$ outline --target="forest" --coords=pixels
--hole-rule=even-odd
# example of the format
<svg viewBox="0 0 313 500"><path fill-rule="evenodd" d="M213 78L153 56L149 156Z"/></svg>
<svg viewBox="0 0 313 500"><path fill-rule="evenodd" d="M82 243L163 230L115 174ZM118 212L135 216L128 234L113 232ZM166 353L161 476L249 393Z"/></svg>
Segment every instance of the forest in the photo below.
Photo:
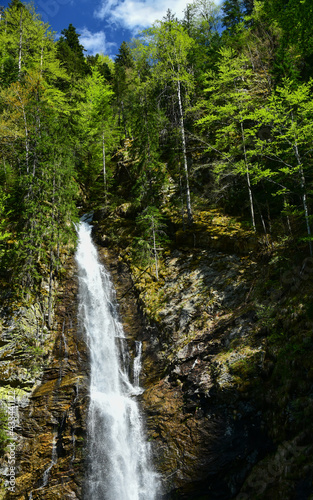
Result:
<svg viewBox="0 0 313 500"><path fill-rule="evenodd" d="M106 54L88 55L80 41L79 30L70 24L58 35L41 19L33 4L12 0L7 8L0 8L0 473L0 499L87 499L85 470L92 453L87 454L90 393L90 353L79 281L86 277L85 265L78 270L77 247L85 257L77 231L80 217L93 222L85 241L96 242L95 259L101 278L108 272L108 306L119 328L96 311L100 346L104 344L103 324L125 352L125 375L136 371L136 389L130 400L138 399L145 421L144 432L153 454L151 459L162 482L161 500L278 500L310 500L313 492L313 283L313 2L309 0L225 0L219 7L210 0L195 0L187 5L181 20L169 9L163 18L119 47L114 60ZM16 423L16 480L9 490L8 445L15 446L7 430L12 393L21 419ZM90 310L105 299L92 296Z"/></svg>
<svg viewBox="0 0 313 500"><path fill-rule="evenodd" d="M197 0L187 5L183 19L177 19L169 9L165 17L127 43L123 42L114 61L106 55L86 56L75 27L70 24L57 40L50 26L43 23L32 4L12 0L8 8L2 9L0 27L0 177L0 253L2 278L19 297L40 288L43 276L52 278L61 271L60 249L75 244L74 222L85 209L101 210L108 215L122 209L134 222L132 242L128 249L134 260L144 267L155 262L156 279L158 252L171 242L173 224L187 234L195 233L202 216L213 208L241 222L262 243L265 253L280 249L298 249L312 257L313 67L313 4L296 0L226 0L221 8L209 0Z"/></svg>

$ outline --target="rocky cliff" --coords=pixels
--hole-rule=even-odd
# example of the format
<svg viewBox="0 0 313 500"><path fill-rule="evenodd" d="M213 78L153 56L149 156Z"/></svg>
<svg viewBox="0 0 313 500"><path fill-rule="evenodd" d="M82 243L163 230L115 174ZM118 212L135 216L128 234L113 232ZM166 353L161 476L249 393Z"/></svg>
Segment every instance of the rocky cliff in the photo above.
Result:
<svg viewBox="0 0 313 500"><path fill-rule="evenodd" d="M313 341L312 286L311 281L312 261L303 254L296 256L274 244L268 246L230 221L214 213L209 219L204 213L205 224L196 224L194 233L177 231L175 246L163 252L157 281L152 267L146 272L138 269L132 261L125 229L121 233L123 244L120 248L120 259L128 262L133 284L131 291L137 298L146 326L141 335L144 341L143 404L147 417L147 431L153 446L156 467L162 473L164 498L193 500L234 499L313 499L312 382ZM97 228L98 242L110 246L110 223L101 221ZM299 259L302 266L290 266Z"/></svg>
<svg viewBox="0 0 313 500"><path fill-rule="evenodd" d="M49 331L45 325L45 293L33 304L25 303L22 307L17 304L1 312L3 317L1 360L2 371L1 380L2 410L5 416L9 415L10 407L15 406L17 419L14 431L14 441L11 440L1 460L2 486L2 498L35 499L77 499L82 497L82 485L84 474L84 452L86 436L86 413L88 405L87 382L87 352L83 335L77 324L77 284L75 276L76 269L72 258L69 258L66 267L67 278L61 283L55 283L53 328ZM12 398L15 394L15 401L12 405Z"/></svg>
<svg viewBox="0 0 313 500"><path fill-rule="evenodd" d="M239 231L218 235L217 222L183 238L178 230L175 246L163 252L157 281L152 269L139 270L129 257L127 242L131 235L122 214L121 220L113 220L123 231L124 245L116 245L109 220L99 217L94 232L102 259L111 272L116 288L120 311L131 352L137 339L143 342L143 370L140 383L146 388L140 400L146 416L146 432L152 445L155 466L162 476L163 487L162 498L188 500L313 499L312 387L313 381L313 318L311 300L310 260L302 260L302 266L286 274L277 253L256 251L259 244L251 235ZM16 492L3 491L3 498L34 499L82 499L85 463L86 427L88 404L88 355L83 334L77 322L77 286L74 261L68 258L67 279L56 288L54 326L50 332L43 326L44 306L37 303L2 310L1 385L2 399L8 401L12 389L16 391L19 408L19 420L15 450ZM11 452L9 447L1 460L2 478L7 471ZM221 233L228 222L219 220ZM29 348L30 336L34 344Z"/></svg>

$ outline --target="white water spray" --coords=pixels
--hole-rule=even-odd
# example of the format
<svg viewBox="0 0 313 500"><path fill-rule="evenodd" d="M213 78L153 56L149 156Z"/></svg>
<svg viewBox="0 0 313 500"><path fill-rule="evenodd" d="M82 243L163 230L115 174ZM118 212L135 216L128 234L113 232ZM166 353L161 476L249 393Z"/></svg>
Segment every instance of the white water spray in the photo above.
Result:
<svg viewBox="0 0 313 500"><path fill-rule="evenodd" d="M57 436L54 433L52 444L52 456L51 461L48 467L44 472L42 481L42 485L39 489L45 488L48 484L51 469L57 462L58 456L57 458L56 440ZM32 491L30 494L30 498L32 498Z"/></svg>
<svg viewBox="0 0 313 500"><path fill-rule="evenodd" d="M134 360L133 371L134 383L133 381L134 385L137 389L140 389L139 380L142 364L141 366L142 347L142 343L139 341L135 341L136 353Z"/></svg>
<svg viewBox="0 0 313 500"><path fill-rule="evenodd" d="M149 463L149 448L144 435L140 412L135 396L141 392L138 386L139 375L136 371L135 386L131 382L128 376L127 355L125 351L126 341L122 326L117 315L114 290L108 274L104 267L99 263L96 249L91 240L91 226L85 222L81 222L78 229L79 240L76 255L79 274L79 312L87 337L90 354L91 371L90 392L90 403L88 419L88 453L90 464L86 481L86 499L99 500L157 500L157 475L153 472Z"/></svg>

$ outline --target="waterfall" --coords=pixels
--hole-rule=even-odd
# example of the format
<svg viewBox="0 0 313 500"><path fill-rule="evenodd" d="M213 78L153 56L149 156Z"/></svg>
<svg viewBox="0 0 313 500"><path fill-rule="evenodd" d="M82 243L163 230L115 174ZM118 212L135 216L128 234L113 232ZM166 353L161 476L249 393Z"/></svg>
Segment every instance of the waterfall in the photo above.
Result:
<svg viewBox="0 0 313 500"><path fill-rule="evenodd" d="M56 465L58 458L57 454L56 441L56 432L53 437L52 446L52 454L51 461L49 465L43 474L42 483L41 487L39 489L45 488L47 485L49 480L50 472L53 466ZM30 494L30 498L32 498L32 491Z"/></svg>
<svg viewBox="0 0 313 500"><path fill-rule="evenodd" d="M126 347L127 343L117 312L114 289L107 271L99 262L97 252L91 238L91 226L85 222L80 222L78 229L78 245L76 255L79 279L79 317L86 333L90 356L90 403L88 417L88 470L85 484L86 498L94 500L157 500L157 476L151 467L149 457L149 447L144 435L142 418L136 398L140 392L137 386L132 384L129 378L129 358ZM137 374L135 385L140 378Z"/></svg>
<svg viewBox="0 0 313 500"><path fill-rule="evenodd" d="M142 343L139 341L135 341L136 353L134 361L133 369L134 385L136 388L140 389L139 380L141 369L141 365L142 347Z"/></svg>

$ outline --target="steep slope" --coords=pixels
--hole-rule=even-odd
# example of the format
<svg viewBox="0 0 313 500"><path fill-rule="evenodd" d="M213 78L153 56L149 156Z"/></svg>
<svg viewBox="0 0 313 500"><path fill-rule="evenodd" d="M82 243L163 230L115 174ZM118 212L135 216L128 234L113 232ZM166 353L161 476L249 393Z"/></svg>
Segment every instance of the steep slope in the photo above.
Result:
<svg viewBox="0 0 313 500"><path fill-rule="evenodd" d="M159 280L155 278L153 267L143 272L134 266L127 245L127 221L123 221L120 259L128 262L134 282L130 292L137 294L142 312L148 323L143 335L144 345L143 404L148 417L147 429L154 448L156 466L163 476L165 499L278 499L311 498L312 492L312 381L313 331L310 275L313 266L310 258L302 258L302 265L291 270L285 265L298 257L284 254L282 259L280 249L262 250L262 242L242 231L218 235L216 224L207 222L207 229L182 236L176 233L176 247L165 251L160 261ZM97 231L99 243L110 244L111 221L99 221ZM220 218L221 233L228 224Z"/></svg>
<svg viewBox="0 0 313 500"><path fill-rule="evenodd" d="M7 364L1 378L3 408L8 412L7 402L15 391L19 418L15 428L13 472L16 481L13 490L8 490L8 484L4 482L3 498L36 499L68 499L81 498L84 458L86 411L88 398L87 391L87 365L86 348L83 336L77 327L77 285L75 275L76 269L73 260L69 258L66 268L67 278L60 284L56 284L53 328L48 332L44 326L42 304L38 303L20 308L12 315L12 310L2 314L7 320L2 331L2 340L4 344L2 351L2 365ZM10 470L10 448L8 448L1 461L3 479L8 479ZM7 347L11 345L11 356L6 355ZM31 350L35 337L39 340ZM9 373L10 377L5 377L4 373Z"/></svg>
<svg viewBox="0 0 313 500"><path fill-rule="evenodd" d="M98 217L94 235L99 244L100 257L112 274L121 316L131 353L135 353L135 340L143 341L143 369L140 380L145 390L141 398L146 420L146 430L153 449L155 466L163 478L163 499L200 500L229 499L312 499L313 444L312 440L313 318L311 300L313 286L310 279L313 268L310 258L303 259L300 266L288 270L277 252L265 254L254 250L261 244L243 231L218 236L217 219L222 233L229 222L222 218L211 218L206 227L193 234L176 233L176 245L163 252L157 282L152 268L142 271L135 267L125 244L131 237L131 224L126 220L118 221L124 246L118 246L111 236L111 221ZM86 453L86 423L88 403L88 356L84 338L77 322L77 287L75 263L68 258L67 279L59 286L55 301L54 327L50 333L42 327L42 305L36 304L15 310L3 310L1 391L3 400L16 389L20 418L15 449L16 489L2 498L82 499ZM9 448L1 461L2 475L6 474L10 456ZM34 336L38 341L30 353L27 347ZM39 358L35 349L41 347Z"/></svg>

